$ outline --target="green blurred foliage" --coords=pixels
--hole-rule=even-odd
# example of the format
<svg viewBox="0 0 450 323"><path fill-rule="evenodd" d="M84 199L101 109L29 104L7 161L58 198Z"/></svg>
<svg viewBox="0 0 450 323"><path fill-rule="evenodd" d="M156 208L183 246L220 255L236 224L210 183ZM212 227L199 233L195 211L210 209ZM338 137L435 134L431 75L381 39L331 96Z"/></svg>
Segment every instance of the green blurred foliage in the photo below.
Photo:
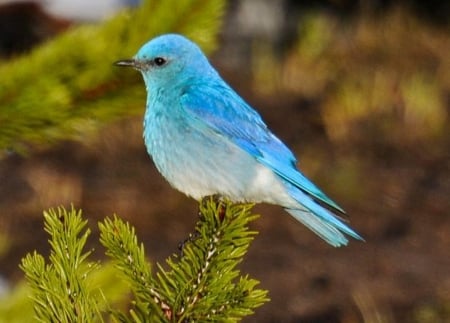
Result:
<svg viewBox="0 0 450 323"><path fill-rule="evenodd" d="M0 65L0 156L8 149L19 151L26 151L30 144L50 144L63 139L72 139L85 140L93 130L105 123L123 117L141 113L144 99L144 90L138 72L119 70L111 64L121 58L132 57L141 45L156 35L169 32L182 33L199 43L206 52L210 52L216 45L216 36L221 24L225 4L225 0L154 1L146 0L137 8L124 11L99 26L89 25L74 27L59 37L35 49L29 54Z"/></svg>
<svg viewBox="0 0 450 323"><path fill-rule="evenodd" d="M17 323L28 322L32 321L34 314L33 309L33 305L32 301L30 297L30 288L25 282L21 282L15 286L14 290L0 298L0 321L3 322Z"/></svg>

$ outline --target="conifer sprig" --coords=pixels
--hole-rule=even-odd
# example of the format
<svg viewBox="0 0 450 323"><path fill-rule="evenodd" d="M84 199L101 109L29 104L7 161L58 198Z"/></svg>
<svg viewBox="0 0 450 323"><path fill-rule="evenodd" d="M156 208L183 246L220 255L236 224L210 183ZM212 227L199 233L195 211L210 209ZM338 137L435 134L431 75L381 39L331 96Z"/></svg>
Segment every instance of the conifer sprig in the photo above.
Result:
<svg viewBox="0 0 450 323"><path fill-rule="evenodd" d="M134 279L130 283L135 296L136 308L131 311L131 318L120 316L120 320L128 322L146 321L145 318L156 317L165 322L215 322L219 321L234 322L252 313L254 309L268 301L267 291L256 289L257 281L241 274L236 267L242 260L256 232L249 230L248 223L258 217L250 212L252 205L248 204L233 205L229 202L217 201L207 198L200 206L200 219L197 224L192 238L183 247L182 255L174 255L166 260L168 269L157 263L156 279L150 278L150 266L145 264L143 246L138 244L133 228L116 217L112 220L107 218L100 226L102 244L108 249L107 253L126 277Z"/></svg>
<svg viewBox="0 0 450 323"><path fill-rule="evenodd" d="M134 304L137 309L136 311L131 310L132 316L138 316L142 322L154 317L162 319L164 314L163 310L167 307L167 302L165 298L155 286L151 273L151 266L145 258L145 252L143 244L139 244L134 228L129 225L129 223L125 223L116 216L112 219L106 218L103 223L99 223L99 227L101 234L100 241L107 249L106 254L113 259L116 266L121 272L123 278L127 280L135 297ZM115 311L114 316L125 318L123 315Z"/></svg>
<svg viewBox="0 0 450 323"><path fill-rule="evenodd" d="M241 273L235 268L242 260L256 232L249 230L248 223L259 216L250 214L251 204L233 205L228 202L217 201L213 199L205 199L200 205L200 219L197 224L194 236L197 236L183 247L183 257L174 256L166 261L172 271L167 272L160 266L159 280L163 285L171 287L170 293L176 300L174 307L174 315L178 317L177 322L190 321L216 321L225 317L231 321L241 316L240 305L252 291L257 282L242 276L238 282L234 282ZM259 302L263 303L266 299L264 294L264 298L254 299L256 303L250 304L249 308L257 307ZM164 284L164 279L172 284ZM251 313L251 309L247 314Z"/></svg>
<svg viewBox="0 0 450 323"><path fill-rule="evenodd" d="M69 212L60 207L56 210L52 209L44 213L45 229L50 235L49 241L51 248L49 263L45 261L44 257L36 252L27 255L22 261L21 267L33 291L34 308L37 320L41 322L103 322L99 307L99 302L92 287L90 286L88 277L90 272L97 267L96 263L87 261L90 251L84 252L85 245L90 232L86 227L87 221L82 219L80 211L76 211L73 207Z"/></svg>

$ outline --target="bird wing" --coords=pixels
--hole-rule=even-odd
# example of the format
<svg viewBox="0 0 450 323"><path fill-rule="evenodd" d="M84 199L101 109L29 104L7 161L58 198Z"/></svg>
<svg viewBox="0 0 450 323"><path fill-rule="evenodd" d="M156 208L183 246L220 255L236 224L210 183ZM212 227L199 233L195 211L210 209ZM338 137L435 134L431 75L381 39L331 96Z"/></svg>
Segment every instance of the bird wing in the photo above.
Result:
<svg viewBox="0 0 450 323"><path fill-rule="evenodd" d="M225 136L260 162L273 171L279 176L313 198L320 201L337 210L344 212L337 204L328 197L296 168L296 159L290 150L274 135L270 131L262 120L259 114L253 109L238 95L229 87L225 85L215 86L196 84L185 91L181 98L181 103L187 114L198 122L202 123L220 135Z"/></svg>

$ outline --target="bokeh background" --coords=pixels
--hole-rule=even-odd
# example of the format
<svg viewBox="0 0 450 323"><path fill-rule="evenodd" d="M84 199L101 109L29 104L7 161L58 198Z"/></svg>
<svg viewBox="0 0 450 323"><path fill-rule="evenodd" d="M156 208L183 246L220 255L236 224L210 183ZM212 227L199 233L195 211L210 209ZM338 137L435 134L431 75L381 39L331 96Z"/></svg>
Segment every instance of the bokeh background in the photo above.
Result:
<svg viewBox="0 0 450 323"><path fill-rule="evenodd" d="M296 154L301 169L330 196L346 209L352 226L365 237L366 242L352 241L347 248L333 249L277 207L259 204L254 211L262 215L252 227L260 232L241 268L255 277L270 293L271 302L259 309L246 322L450 322L450 33L450 3L445 1L330 1L246 0L229 2L217 49L210 58L224 78L262 115L268 125ZM157 172L144 149L141 117L122 117L80 140L58 141L46 146L32 145L24 153L9 149L0 160L0 260L1 292L5 301L23 277L17 265L25 254L35 249L47 253L47 237L42 228L42 210L60 205L81 207L91 224L114 213L133 223L152 261L163 261L191 231L196 220L197 203L171 188ZM3 65L78 24L100 24L124 6L137 6L139 1L98 1L94 9L92 2L55 0L43 2L0 2L0 56ZM0 87L9 76L0 74ZM143 91L140 99L144 112L145 95Z"/></svg>

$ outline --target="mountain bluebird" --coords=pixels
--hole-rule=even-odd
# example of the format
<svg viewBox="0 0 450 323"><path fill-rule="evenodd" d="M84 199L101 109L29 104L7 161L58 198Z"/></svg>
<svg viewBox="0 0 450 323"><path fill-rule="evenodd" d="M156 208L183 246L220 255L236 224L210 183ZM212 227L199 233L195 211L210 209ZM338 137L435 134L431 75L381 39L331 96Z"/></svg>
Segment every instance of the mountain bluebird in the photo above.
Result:
<svg viewBox="0 0 450 323"><path fill-rule="evenodd" d="M279 205L331 245L339 246L348 244L345 235L362 240L360 236L333 214L330 210L344 212L341 208L329 198L297 169L294 155L267 127L258 113L249 106L219 75L197 45L181 35L167 34L153 39L144 45L133 58L116 62L117 66L131 66L142 73L148 95L144 120L144 138L147 149L160 173L178 190L196 199L217 194L234 201L264 202Z"/></svg>

